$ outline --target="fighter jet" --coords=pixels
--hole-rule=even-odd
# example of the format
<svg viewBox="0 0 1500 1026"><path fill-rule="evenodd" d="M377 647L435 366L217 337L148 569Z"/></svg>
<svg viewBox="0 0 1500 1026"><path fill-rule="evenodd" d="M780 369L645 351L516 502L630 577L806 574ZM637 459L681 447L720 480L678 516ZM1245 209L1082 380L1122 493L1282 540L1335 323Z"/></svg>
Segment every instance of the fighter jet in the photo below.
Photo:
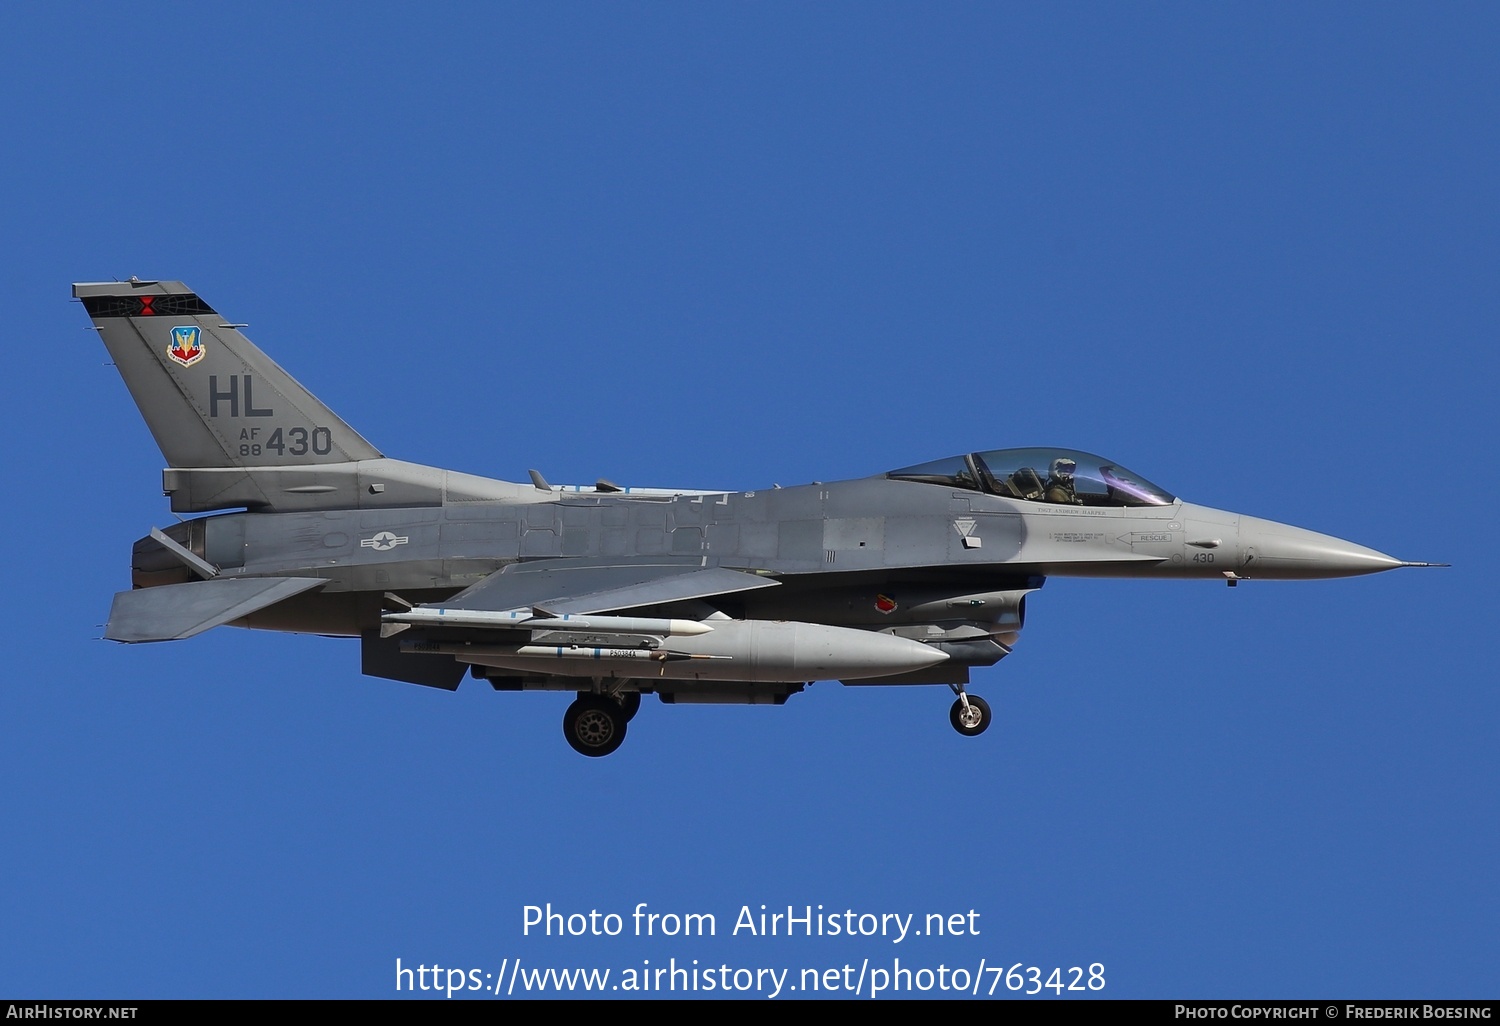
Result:
<svg viewBox="0 0 1500 1026"><path fill-rule="evenodd" d="M1010 655L1025 622L1027 597L1051 577L1172 578L1227 581L1345 577L1417 565L1335 537L1189 503L1112 460L1066 448L1011 448L971 452L858 479L741 491L553 486L537 471L517 484L398 460L383 455L181 282L131 280L73 285L166 459L162 485L174 514L205 514L152 530L132 548L132 589L115 595L104 637L126 643L179 640L220 625L357 638L366 675L454 691L467 673L501 691L573 692L562 726L569 745L587 757L617 750L645 694L667 703L781 704L815 680L865 686L926 684L953 689L950 723L966 737L984 733L993 715L984 699L967 691L971 672Z"/></svg>

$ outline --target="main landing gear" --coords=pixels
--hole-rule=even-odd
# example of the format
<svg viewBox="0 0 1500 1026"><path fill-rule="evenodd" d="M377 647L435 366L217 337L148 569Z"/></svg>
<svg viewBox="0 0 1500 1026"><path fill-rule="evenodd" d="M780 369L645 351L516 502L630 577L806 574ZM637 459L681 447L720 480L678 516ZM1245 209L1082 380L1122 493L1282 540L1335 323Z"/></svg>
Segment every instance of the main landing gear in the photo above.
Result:
<svg viewBox="0 0 1500 1026"><path fill-rule="evenodd" d="M968 695L961 687L955 686L954 690L958 696L950 710L950 721L955 730L965 736L976 736L984 732L990 724L992 717L990 706L984 699L976 695Z"/></svg>
<svg viewBox="0 0 1500 1026"><path fill-rule="evenodd" d="M570 746L580 754L592 757L602 757L616 751L625 739L628 723L640 709L641 697L638 692L627 692L617 697L583 693L568 707L563 720L563 732Z"/></svg>

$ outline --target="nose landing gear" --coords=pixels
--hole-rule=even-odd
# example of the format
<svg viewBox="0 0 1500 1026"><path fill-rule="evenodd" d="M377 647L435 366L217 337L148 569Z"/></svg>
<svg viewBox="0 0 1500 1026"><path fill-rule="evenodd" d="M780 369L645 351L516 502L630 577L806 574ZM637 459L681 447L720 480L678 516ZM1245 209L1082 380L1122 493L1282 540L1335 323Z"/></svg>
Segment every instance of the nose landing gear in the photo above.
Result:
<svg viewBox="0 0 1500 1026"><path fill-rule="evenodd" d="M950 709L950 721L955 730L967 737L976 736L984 732L990 724L992 717L990 706L984 699L976 695L969 695L959 686L955 686L954 690L958 697Z"/></svg>

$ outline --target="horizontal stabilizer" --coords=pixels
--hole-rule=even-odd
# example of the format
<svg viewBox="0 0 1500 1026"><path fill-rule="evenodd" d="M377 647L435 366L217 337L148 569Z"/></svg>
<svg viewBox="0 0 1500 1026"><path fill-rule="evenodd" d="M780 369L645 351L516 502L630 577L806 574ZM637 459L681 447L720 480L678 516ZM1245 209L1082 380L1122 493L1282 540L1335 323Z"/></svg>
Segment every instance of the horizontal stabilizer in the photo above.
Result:
<svg viewBox="0 0 1500 1026"><path fill-rule="evenodd" d="M328 583L321 578L216 578L211 580L120 592L115 595L105 633L106 639L130 643L184 639L245 616L283 600Z"/></svg>
<svg viewBox="0 0 1500 1026"><path fill-rule="evenodd" d="M702 566L697 560L689 563L626 564L607 566L581 564L562 566L558 560L543 564L516 564L503 568L459 595L442 603L443 608L505 611L529 607L554 616L607 612L716 596L778 585L778 581L729 569Z"/></svg>

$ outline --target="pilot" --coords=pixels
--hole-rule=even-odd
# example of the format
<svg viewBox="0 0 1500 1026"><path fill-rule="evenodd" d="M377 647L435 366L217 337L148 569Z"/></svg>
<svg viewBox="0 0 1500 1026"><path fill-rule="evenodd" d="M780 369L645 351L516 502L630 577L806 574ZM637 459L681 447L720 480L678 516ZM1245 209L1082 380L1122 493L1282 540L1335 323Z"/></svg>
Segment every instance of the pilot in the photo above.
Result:
<svg viewBox="0 0 1500 1026"><path fill-rule="evenodd" d="M1082 504L1082 500L1077 495L1074 482L1076 463L1071 458L1061 457L1053 460L1050 466L1049 476L1045 484L1044 501L1060 504Z"/></svg>

